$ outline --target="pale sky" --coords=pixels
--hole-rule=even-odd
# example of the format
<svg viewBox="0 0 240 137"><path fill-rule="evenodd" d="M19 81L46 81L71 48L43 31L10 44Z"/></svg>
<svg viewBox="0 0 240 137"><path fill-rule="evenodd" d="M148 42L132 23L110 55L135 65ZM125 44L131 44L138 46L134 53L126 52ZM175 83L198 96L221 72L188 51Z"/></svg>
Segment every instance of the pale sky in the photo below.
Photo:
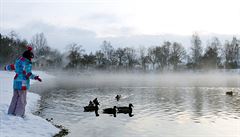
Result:
<svg viewBox="0 0 240 137"><path fill-rule="evenodd" d="M240 0L0 0L0 23L0 33L6 33L12 30L16 31L24 38L29 39L36 33L43 32L48 38L49 44L55 47L53 44L60 43L65 44L71 42L76 42L91 43L94 45L104 38L112 38L127 37L129 38L141 35L154 36L163 36L167 34L185 36L189 36L196 32L197 32L201 35L216 34L236 36L240 35Z"/></svg>

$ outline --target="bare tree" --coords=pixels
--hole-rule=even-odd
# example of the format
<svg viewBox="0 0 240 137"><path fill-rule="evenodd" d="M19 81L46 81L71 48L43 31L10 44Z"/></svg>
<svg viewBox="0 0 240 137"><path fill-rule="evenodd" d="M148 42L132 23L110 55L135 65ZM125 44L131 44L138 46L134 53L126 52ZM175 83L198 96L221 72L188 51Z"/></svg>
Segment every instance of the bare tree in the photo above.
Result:
<svg viewBox="0 0 240 137"><path fill-rule="evenodd" d="M184 60L186 56L186 52L183 46L180 44L176 42L174 42L171 49L170 63L173 65L175 71L176 70L178 69L178 64L183 62L183 58Z"/></svg>
<svg viewBox="0 0 240 137"><path fill-rule="evenodd" d="M228 68L237 68L239 61L239 49L240 51L239 43L240 45L239 39L238 41L236 37L233 37L232 42L231 40L231 44L229 41L226 41L224 49L225 63L225 67Z"/></svg>
<svg viewBox="0 0 240 137"><path fill-rule="evenodd" d="M202 55L203 49L201 45L202 42L201 42L200 38L197 33L196 33L192 35L192 39L191 41L192 45L191 50L191 59L193 66L193 68L198 68L200 65L200 63Z"/></svg>
<svg viewBox="0 0 240 137"><path fill-rule="evenodd" d="M137 64L136 53L135 49L134 48L130 48L129 47L125 48L126 53L125 51L128 67L130 69L132 69L135 63L136 64Z"/></svg>
<svg viewBox="0 0 240 137"><path fill-rule="evenodd" d="M96 63L96 56L91 53L88 55L89 54L84 54L82 60L81 58L81 62L85 67L86 65L86 70L87 68L88 70L89 66L97 64Z"/></svg>
<svg viewBox="0 0 240 137"><path fill-rule="evenodd" d="M95 54L96 58L97 63L96 61L97 65L101 66L99 65L103 65L104 61L104 55L101 51L100 49L99 52L98 50Z"/></svg>
<svg viewBox="0 0 240 137"><path fill-rule="evenodd" d="M126 49L120 48L119 47L116 51L116 55L118 60L118 67L122 67L123 66L123 62L126 60L126 56L125 55Z"/></svg>
<svg viewBox="0 0 240 137"><path fill-rule="evenodd" d="M145 47L140 47L139 51L140 55L139 61L141 65L143 70L146 71L147 64L149 63L149 59L147 55L147 52Z"/></svg>
<svg viewBox="0 0 240 137"><path fill-rule="evenodd" d="M43 33L38 33L34 35L31 40L31 45L33 46L35 54L37 57L43 56L47 54L49 54L50 50L50 47L48 47L47 40Z"/></svg>
<svg viewBox="0 0 240 137"><path fill-rule="evenodd" d="M155 69L155 65L157 62L157 52L156 47L151 47L149 48L148 49L148 53L149 61L151 62L153 70Z"/></svg>
<svg viewBox="0 0 240 137"><path fill-rule="evenodd" d="M156 53L158 68L162 70L166 67L168 68L169 67L170 57L170 49L171 43L167 41L165 41L162 46L158 46L154 47L156 48Z"/></svg>
<svg viewBox="0 0 240 137"><path fill-rule="evenodd" d="M69 49L69 55L67 56L69 60L69 62L67 66L67 68L79 68L80 64L83 54L84 50L82 49L82 45L80 45L76 43L72 43L68 45Z"/></svg>
<svg viewBox="0 0 240 137"><path fill-rule="evenodd" d="M168 41L164 42L164 44L162 46L162 56L161 63L163 68L166 67L168 68L169 64L170 56L170 49L171 43Z"/></svg>
<svg viewBox="0 0 240 137"><path fill-rule="evenodd" d="M217 37L215 37L209 42L207 47L203 56L202 59L201 63L202 67L207 68L216 68L214 69L218 68L221 63L221 51L222 53L221 48L221 43Z"/></svg>
<svg viewBox="0 0 240 137"><path fill-rule="evenodd" d="M101 46L101 51L102 51L104 55L104 59L105 57L107 61L106 64L109 65L113 65L115 62L115 56L113 55L115 55L113 46L112 46L110 42L104 41L103 42Z"/></svg>

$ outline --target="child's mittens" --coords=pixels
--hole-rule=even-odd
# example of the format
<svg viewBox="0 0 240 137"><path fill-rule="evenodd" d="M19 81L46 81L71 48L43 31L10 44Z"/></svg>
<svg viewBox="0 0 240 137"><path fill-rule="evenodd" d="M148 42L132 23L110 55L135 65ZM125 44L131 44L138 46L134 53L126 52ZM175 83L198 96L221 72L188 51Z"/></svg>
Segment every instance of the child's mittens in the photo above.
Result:
<svg viewBox="0 0 240 137"><path fill-rule="evenodd" d="M34 79L40 81L38 82L42 82L42 80L39 76L35 76Z"/></svg>

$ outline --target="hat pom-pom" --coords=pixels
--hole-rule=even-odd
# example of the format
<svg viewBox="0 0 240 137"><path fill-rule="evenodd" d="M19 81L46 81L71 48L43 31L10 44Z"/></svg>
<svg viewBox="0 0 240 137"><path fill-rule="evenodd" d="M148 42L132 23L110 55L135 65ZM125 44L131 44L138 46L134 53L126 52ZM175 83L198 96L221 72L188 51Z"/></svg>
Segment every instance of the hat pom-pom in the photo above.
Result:
<svg viewBox="0 0 240 137"><path fill-rule="evenodd" d="M27 49L30 51L32 51L33 48L31 46L27 46Z"/></svg>

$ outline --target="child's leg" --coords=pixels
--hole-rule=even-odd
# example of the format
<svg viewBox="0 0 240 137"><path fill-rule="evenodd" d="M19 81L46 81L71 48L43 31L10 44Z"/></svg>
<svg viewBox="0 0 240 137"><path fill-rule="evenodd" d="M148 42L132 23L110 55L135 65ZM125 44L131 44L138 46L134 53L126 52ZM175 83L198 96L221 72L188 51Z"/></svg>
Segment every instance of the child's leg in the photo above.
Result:
<svg viewBox="0 0 240 137"><path fill-rule="evenodd" d="M18 99L18 95L19 97L18 92L19 91L15 90L13 92L13 96L8 110L8 114L16 115L15 114L15 112L14 114L17 105Z"/></svg>
<svg viewBox="0 0 240 137"><path fill-rule="evenodd" d="M26 100L26 92L27 94L26 90L18 90L19 98L18 99L16 108L15 113L18 117L19 116L23 117L25 113L25 107L27 103Z"/></svg>

